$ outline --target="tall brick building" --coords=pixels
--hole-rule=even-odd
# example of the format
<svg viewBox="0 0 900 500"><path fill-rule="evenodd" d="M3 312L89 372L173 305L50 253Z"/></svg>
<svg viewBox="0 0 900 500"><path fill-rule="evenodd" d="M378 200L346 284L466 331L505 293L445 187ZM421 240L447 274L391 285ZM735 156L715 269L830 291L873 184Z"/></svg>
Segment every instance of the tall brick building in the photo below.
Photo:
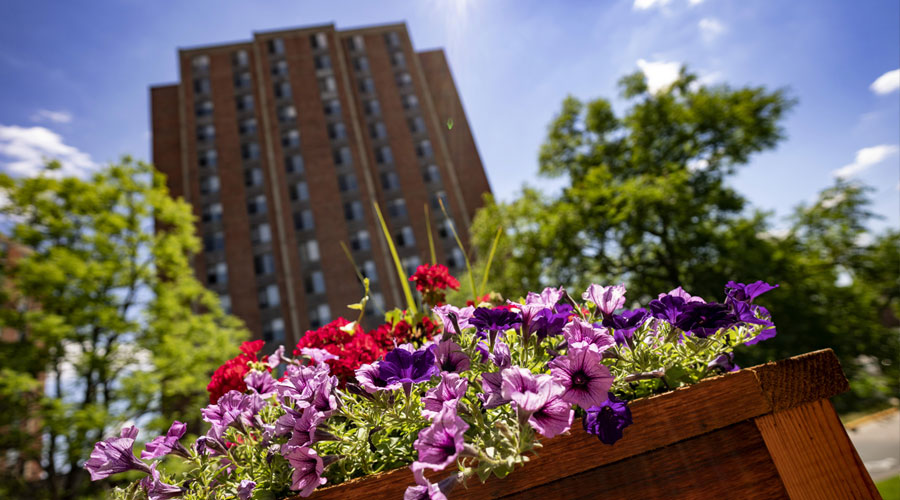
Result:
<svg viewBox="0 0 900 500"><path fill-rule="evenodd" d="M359 300L362 291L354 269L339 244L347 243L357 268L373 282L370 316L403 304L398 279L372 205L380 205L407 273L430 258L424 208L428 205L438 261L458 272L465 264L447 225L452 222L463 237L481 201L490 188L443 51L415 52L404 23L337 31L333 25L257 33L251 41L179 50L180 83L151 88L153 159L157 168L167 175L170 191L192 204L204 247L194 263L197 274L260 339L291 345L307 330L351 313L345 306ZM451 217L445 221L437 200L443 199Z"/></svg>

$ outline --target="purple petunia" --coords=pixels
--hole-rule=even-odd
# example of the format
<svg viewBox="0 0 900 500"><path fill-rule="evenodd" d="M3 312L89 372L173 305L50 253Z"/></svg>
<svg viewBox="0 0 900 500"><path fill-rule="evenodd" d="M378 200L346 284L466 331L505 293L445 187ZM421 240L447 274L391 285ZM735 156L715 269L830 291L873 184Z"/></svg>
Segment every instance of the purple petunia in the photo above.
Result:
<svg viewBox="0 0 900 500"><path fill-rule="evenodd" d="M279 436L290 434L291 437L284 447L309 446L319 441L334 440L334 436L317 428L324 420L323 415L311 406L305 408L301 411L296 410L289 407L284 407L285 414L278 418L275 424L274 435Z"/></svg>
<svg viewBox="0 0 900 500"><path fill-rule="evenodd" d="M483 341L481 341L476 344L476 349L481 355L481 361L484 362L489 360L501 369L509 367L511 364L511 356L509 346L505 343L501 341L497 341L492 352L489 351L489 346Z"/></svg>
<svg viewBox="0 0 900 500"><path fill-rule="evenodd" d="M733 301L737 301L751 303L757 297L767 292L779 287L779 284L771 285L762 281L757 281L751 284L738 283L734 281L729 281L726 285L725 290L727 298L726 303Z"/></svg>
<svg viewBox="0 0 900 500"><path fill-rule="evenodd" d="M569 404L562 400L561 396L565 390L563 386L557 383L551 375L536 375L526 369L515 366L502 371L501 394L503 398L510 400L514 403L519 421L523 423L527 421L537 432L546 437L552 437L569 429L574 416L574 412Z"/></svg>
<svg viewBox="0 0 900 500"><path fill-rule="evenodd" d="M603 319L602 325L613 330L613 336L617 345L622 345L627 343L632 337L634 332L644 324L650 316L646 309L642 308L631 310L624 310L621 315L612 315Z"/></svg>
<svg viewBox="0 0 900 500"><path fill-rule="evenodd" d="M255 481L244 479L240 483L237 489L237 496L239 500L250 500L252 497L252 493L257 484Z"/></svg>
<svg viewBox="0 0 900 500"><path fill-rule="evenodd" d="M158 458L171 453L185 458L189 458L189 453L185 447L179 443L179 439L184 436L186 429L186 424L175 420L171 425L166 435L157 437L145 445L145 450L141 452L141 458L146 460Z"/></svg>
<svg viewBox="0 0 900 500"><path fill-rule="evenodd" d="M435 387L428 390L422 400L424 406L422 410L422 415L427 418L434 418L443 410L445 403L450 402L454 407L465 394L468 384L467 379L461 377L455 373L441 373L441 382Z"/></svg>
<svg viewBox="0 0 900 500"><path fill-rule="evenodd" d="M304 347L301 350L301 354L309 358L313 364L322 364L329 360L336 360L340 358L323 348Z"/></svg>
<svg viewBox="0 0 900 500"><path fill-rule="evenodd" d="M734 363L734 352L725 352L720 354L709 363L707 367L710 371L717 370L724 372L729 372L736 371L740 369L738 365Z"/></svg>
<svg viewBox="0 0 900 500"><path fill-rule="evenodd" d="M373 364L363 364L355 372L357 380L364 390L370 394L385 390L393 390L401 387L400 382L394 382L390 383L381 376L380 363Z"/></svg>
<svg viewBox="0 0 900 500"><path fill-rule="evenodd" d="M418 453L418 460L414 463L414 467L428 468L435 470L442 470L454 463L459 455L463 450L464 444L463 435L469 427L457 414L455 405L447 403L434 418L431 425L421 430L418 435L418 439L413 444Z"/></svg>
<svg viewBox="0 0 900 500"><path fill-rule="evenodd" d="M615 341L606 329L588 323L576 317L564 327L563 333L570 348L575 348L592 346L599 354L615 345Z"/></svg>
<svg viewBox="0 0 900 500"><path fill-rule="evenodd" d="M285 349L283 345L279 345L277 349L270 355L266 361L266 365L273 370L279 366L285 359L284 357Z"/></svg>
<svg viewBox="0 0 900 500"><path fill-rule="evenodd" d="M501 406L510 402L510 399L505 399L502 395L502 377L501 373L490 373L486 372L481 374L481 384L484 392L477 395L482 402L485 409L492 409Z"/></svg>
<svg viewBox="0 0 900 500"><path fill-rule="evenodd" d="M470 321L475 310L475 306L469 306L462 308L458 308L448 304L437 306L432 309L433 313L441 320L444 330L453 334L462 333L453 331L452 322L449 315L452 313L456 315L457 321L460 329L465 329L470 327Z"/></svg>
<svg viewBox="0 0 900 500"><path fill-rule="evenodd" d="M322 476L324 472L325 465L323 460L314 449L306 447L292 447L283 455L287 460L293 469L291 489L301 492L299 494L304 497L309 496L317 487L326 483L327 479Z"/></svg>
<svg viewBox="0 0 900 500"><path fill-rule="evenodd" d="M613 377L607 367L601 363L601 356L596 350L586 347L570 348L565 356L561 356L554 359L549 364L553 378L566 389L560 397L566 402L586 408L600 404L606 400L608 391L613 384Z"/></svg>
<svg viewBox="0 0 900 500"><path fill-rule="evenodd" d="M326 363L317 365L307 366L288 365L285 374L284 379L276 384L276 389L280 401L285 405L289 405L295 402L307 402L312 399L318 387L327 379L330 368Z"/></svg>
<svg viewBox="0 0 900 500"><path fill-rule="evenodd" d="M245 374L244 381L248 389L258 394L263 398L267 398L276 392L276 381L268 371L263 371L253 370Z"/></svg>
<svg viewBox="0 0 900 500"><path fill-rule="evenodd" d="M220 397L216 404L212 404L201 410L203 419L212 425L207 435L212 438L221 440L227 427L231 426L244 430L248 427L255 427L259 425L257 414L266 403L256 393L246 394L233 390Z"/></svg>
<svg viewBox="0 0 900 500"><path fill-rule="evenodd" d="M140 481L140 485L144 490L149 500L164 500L181 497L184 494L182 488L177 486L165 483L161 481L159 472L156 470L157 464L155 461L151 466L149 472L150 475L144 478Z"/></svg>
<svg viewBox="0 0 900 500"><path fill-rule="evenodd" d="M611 445L622 438L624 428L632 424L632 416L626 401L620 400L610 393L607 400L600 405L588 408L582 422L585 431L591 434L597 435L601 442Z"/></svg>
<svg viewBox="0 0 900 500"><path fill-rule="evenodd" d="M404 344L388 352L378 366L380 376L388 383L414 384L429 380L438 371L435 362L435 357L431 349L416 350L409 344Z"/></svg>
<svg viewBox="0 0 900 500"><path fill-rule="evenodd" d="M687 292L680 286L665 294L659 294L657 299L661 299L667 295L681 298L687 303L694 302L705 303L706 301L702 298L698 296L692 296Z"/></svg>
<svg viewBox="0 0 900 500"><path fill-rule="evenodd" d="M442 342L437 343L433 351L437 367L440 371L451 372L462 372L468 370L471 364L469 357L463 352L461 346L451 340L447 340Z"/></svg>
<svg viewBox="0 0 900 500"><path fill-rule="evenodd" d="M530 415L528 422L539 434L547 438L551 438L569 430L573 421L574 415L574 411L569 403L565 402L559 394L553 393L539 409Z"/></svg>
<svg viewBox="0 0 900 500"><path fill-rule="evenodd" d="M415 464L411 467L416 484L407 488L404 494L404 500L447 500L446 494L454 488L459 481L459 474L453 474L436 484L430 482L424 475L424 468Z"/></svg>
<svg viewBox="0 0 900 500"><path fill-rule="evenodd" d="M519 314L504 307L496 308L476 308L472 318L469 323L476 328L478 333L482 335L487 334L490 340L490 345L492 349L499 333L516 327L522 323L521 318Z"/></svg>
<svg viewBox="0 0 900 500"><path fill-rule="evenodd" d="M701 338L705 338L714 334L721 329L728 329L740 323L740 321L728 305L716 303L704 303L694 302L685 304L685 308L674 325L684 331Z"/></svg>
<svg viewBox="0 0 900 500"><path fill-rule="evenodd" d="M624 284L606 287L595 284L591 284L582 295L582 299L592 301L596 306L598 311L602 313L604 317L613 314L614 311L624 306L626 290Z"/></svg>
<svg viewBox="0 0 900 500"><path fill-rule="evenodd" d="M137 470L150 473L151 469L147 464L135 457L133 450L134 441L138 433L138 429L133 426L122 427L119 437L113 437L95 444L90 456L83 466L89 472L92 481L103 479L115 474L131 470Z"/></svg>
<svg viewBox="0 0 900 500"><path fill-rule="evenodd" d="M682 297L671 295L664 295L659 298L649 302L648 307L650 308L651 314L654 318L661 319L674 326L686 310L688 302Z"/></svg>

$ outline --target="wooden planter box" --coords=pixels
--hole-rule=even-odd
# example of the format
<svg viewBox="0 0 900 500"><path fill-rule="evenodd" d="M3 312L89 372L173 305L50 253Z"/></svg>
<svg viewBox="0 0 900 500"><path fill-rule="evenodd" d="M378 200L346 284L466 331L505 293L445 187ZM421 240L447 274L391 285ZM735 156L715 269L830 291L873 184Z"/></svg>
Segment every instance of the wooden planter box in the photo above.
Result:
<svg viewBox="0 0 900 500"><path fill-rule="evenodd" d="M474 478L450 492L451 499L528 498L540 499L563 498L645 499L672 498L757 499L781 498L802 499L864 499L880 497L828 398L850 389L833 351L823 350L705 380L696 385L632 402L633 424L625 430L624 438L611 447L584 432L580 420L573 423L571 433L545 441L539 456L504 479L490 478L485 484ZM399 499L414 481L407 467L321 489L309 497L316 500L358 498Z"/></svg>

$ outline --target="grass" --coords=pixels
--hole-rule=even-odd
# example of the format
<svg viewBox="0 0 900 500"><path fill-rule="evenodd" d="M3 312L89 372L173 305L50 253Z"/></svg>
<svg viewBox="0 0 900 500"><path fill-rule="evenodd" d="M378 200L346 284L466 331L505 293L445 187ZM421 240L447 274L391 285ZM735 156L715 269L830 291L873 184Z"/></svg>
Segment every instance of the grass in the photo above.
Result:
<svg viewBox="0 0 900 500"><path fill-rule="evenodd" d="M884 500L900 500L900 474L891 478L880 481L876 483L876 487Z"/></svg>

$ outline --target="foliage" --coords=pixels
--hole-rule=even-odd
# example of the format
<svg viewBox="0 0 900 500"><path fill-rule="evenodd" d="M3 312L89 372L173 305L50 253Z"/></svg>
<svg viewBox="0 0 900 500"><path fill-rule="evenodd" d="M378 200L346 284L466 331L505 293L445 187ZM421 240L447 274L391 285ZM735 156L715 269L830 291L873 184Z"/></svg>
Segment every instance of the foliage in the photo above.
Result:
<svg viewBox="0 0 900 500"><path fill-rule="evenodd" d="M785 333L761 350L741 354L746 363L785 357L823 347L833 347L850 377L863 377L865 367L880 380L867 398L882 399L900 392L897 362L900 356L898 289L898 234L889 232L863 245L868 218L866 190L842 181L822 193L815 205L798 208L784 237L773 230L772 215L753 210L745 198L728 185L728 180L756 153L774 148L785 135L780 123L795 102L782 90L770 91L761 87L704 86L683 69L679 79L666 89L650 94L642 72L627 76L619 82L628 108L618 115L606 98L583 102L569 96L550 126L539 156L540 174L567 180L560 195L548 195L527 187L510 203L498 203L489 198L472 225L472 239L478 255L486 255L498 224L506 229L491 276L490 288L505 294L563 283L625 282L636 300L648 299L654 291L681 285L704 298L719 295L724 280L759 278L783 285L769 308ZM864 403L861 392L839 401L841 410Z"/></svg>
<svg viewBox="0 0 900 500"><path fill-rule="evenodd" d="M232 355L245 332L240 322L222 312L217 297L197 281L188 262L199 247L189 206L170 197L163 177L150 166L125 158L86 179L57 176L58 165L52 164L36 177L16 179L0 174L0 193L10 201L0 209L10 227L9 242L27 250L21 259L3 259L0 269L5 294L0 321L4 329L18 333L0 345L0 404L0 453L9 458L0 472L0 497L73 498L97 492L97 485L89 483L81 465L88 456L92 443L127 421L140 420L157 429L164 415L195 423L199 420L193 409L207 399L203 387L216 366ZM43 480L25 482L23 471L37 463L46 474Z"/></svg>

